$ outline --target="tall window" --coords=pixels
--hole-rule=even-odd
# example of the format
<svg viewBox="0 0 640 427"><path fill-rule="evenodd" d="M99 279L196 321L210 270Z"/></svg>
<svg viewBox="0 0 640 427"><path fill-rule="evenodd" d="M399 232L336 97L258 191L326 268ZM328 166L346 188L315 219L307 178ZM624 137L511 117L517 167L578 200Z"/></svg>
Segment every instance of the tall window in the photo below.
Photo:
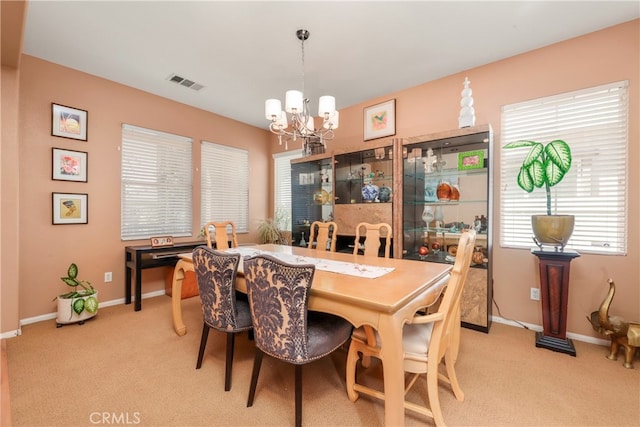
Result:
<svg viewBox="0 0 640 427"><path fill-rule="evenodd" d="M123 124L122 131L121 174L121 240L133 240L165 235L179 237L192 236L192 177L191 173L192 157L192 139L185 137L166 133L154 130Z"/></svg>
<svg viewBox="0 0 640 427"><path fill-rule="evenodd" d="M532 140L545 143L560 138L571 146L573 159L570 171L559 184L551 188L552 198L552 213L575 215L575 228L567 247L586 252L617 255L627 254L627 237L628 127L628 82L624 81L502 107L502 144L520 140ZM530 194L517 187L516 179L520 165L527 153L527 148L501 150L501 191L500 214L501 229L500 244L504 247L529 248L533 245L530 221L531 214L544 214L546 209L546 198L544 189L536 189Z"/></svg>
<svg viewBox="0 0 640 427"><path fill-rule="evenodd" d="M249 155L247 150L240 149L204 141L202 141L201 148L201 226L210 221L233 221L237 232L249 232Z"/></svg>
<svg viewBox="0 0 640 427"><path fill-rule="evenodd" d="M275 198L274 203L276 214L273 215L279 218L285 218L290 219L279 224L285 231L291 231L292 200L291 183L291 160L303 157L301 149L274 154L273 156L274 160L274 180Z"/></svg>

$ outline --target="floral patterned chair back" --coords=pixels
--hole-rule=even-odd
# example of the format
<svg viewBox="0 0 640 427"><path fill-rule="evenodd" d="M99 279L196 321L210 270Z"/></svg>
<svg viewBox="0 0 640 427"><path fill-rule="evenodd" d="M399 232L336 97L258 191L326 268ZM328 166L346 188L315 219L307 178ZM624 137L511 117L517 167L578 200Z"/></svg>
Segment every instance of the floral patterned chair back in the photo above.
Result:
<svg viewBox="0 0 640 427"><path fill-rule="evenodd" d="M210 328L223 332L227 334L227 342L225 380L225 391L230 391L235 337L237 333L252 330L251 316L248 301L243 299L237 299L235 287L237 272L241 256L237 254L221 252L203 245L193 249L193 262L202 305L203 321L203 329L196 368L200 370Z"/></svg>
<svg viewBox="0 0 640 427"><path fill-rule="evenodd" d="M349 338L353 329L352 325L344 319L328 313L308 311L309 298L315 271L315 265L299 265L289 264L269 255L260 255L244 259L244 273L254 329L254 335L256 350L247 408L253 405L259 372L264 354L294 365L295 369L295 425L300 426L302 422L302 369L305 364L328 355L345 343Z"/></svg>

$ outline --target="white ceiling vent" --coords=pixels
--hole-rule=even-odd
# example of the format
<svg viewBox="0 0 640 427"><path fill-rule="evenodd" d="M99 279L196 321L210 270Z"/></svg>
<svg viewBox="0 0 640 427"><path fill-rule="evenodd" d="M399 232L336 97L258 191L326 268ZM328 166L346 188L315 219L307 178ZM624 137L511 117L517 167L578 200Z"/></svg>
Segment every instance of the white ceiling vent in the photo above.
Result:
<svg viewBox="0 0 640 427"><path fill-rule="evenodd" d="M204 86L191 80L185 78L177 75L175 74L171 74L168 79L169 81L180 85L197 91L201 90Z"/></svg>

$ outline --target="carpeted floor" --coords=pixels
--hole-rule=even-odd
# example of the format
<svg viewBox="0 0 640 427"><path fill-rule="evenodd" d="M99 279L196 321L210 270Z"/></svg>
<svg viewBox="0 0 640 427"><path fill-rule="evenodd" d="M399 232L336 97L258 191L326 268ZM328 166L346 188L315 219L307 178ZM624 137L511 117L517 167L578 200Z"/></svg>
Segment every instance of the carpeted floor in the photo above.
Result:
<svg viewBox="0 0 640 427"><path fill-rule="evenodd" d="M170 297L157 297L143 301L143 311L135 312L132 305L101 308L98 316L82 325L70 325L57 329L54 320L24 326L22 336L7 340L11 413L13 426L79 426L106 425L179 426L292 426L294 418L293 391L293 367L268 358L264 361L253 408L246 407L253 356L252 342L243 334L237 340L231 392L224 392L224 335L211 331L202 369L195 369L201 331L201 317L199 297L182 301L188 334L180 338L172 331ZM460 355L456 367L465 396L464 402L457 402L446 385L440 387L440 400L446 422L451 426L640 426L640 360L635 360L636 370L622 367L622 354L616 362L605 359L607 348L576 341L577 358L535 347L533 331L494 323L489 334L463 329ZM353 404L346 396L344 374L345 351L338 351L329 357L306 366L303 388L303 424L310 426L376 426L384 423L384 411L381 401L363 397ZM381 384L379 363L358 372L364 383ZM406 412L405 425L433 425L432 420ZM426 390L421 380L410 393L409 399L419 401Z"/></svg>

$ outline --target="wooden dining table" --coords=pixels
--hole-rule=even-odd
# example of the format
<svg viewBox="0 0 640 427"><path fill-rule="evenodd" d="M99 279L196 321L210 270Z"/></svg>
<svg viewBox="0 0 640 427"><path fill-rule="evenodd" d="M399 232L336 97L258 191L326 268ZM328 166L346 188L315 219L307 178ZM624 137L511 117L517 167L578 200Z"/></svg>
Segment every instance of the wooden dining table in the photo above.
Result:
<svg viewBox="0 0 640 427"><path fill-rule="evenodd" d="M365 274L355 275L316 269L309 299L309 309L333 314L346 319L356 327L368 325L377 330L380 338L385 398L385 426L400 426L404 424L404 380L402 335L403 327L414 315L416 311L435 302L449 276L452 265L390 258L367 257L345 253L320 251L299 247L267 244L245 247L276 256L316 258L318 262L329 261L350 264L357 270L365 271L381 267L389 271L375 278L368 278ZM180 255L174 271L172 287L172 313L175 332L181 336L186 334L187 330L182 317L181 298L182 282L186 271L194 271L190 253ZM247 292L240 262L236 287L240 291Z"/></svg>

